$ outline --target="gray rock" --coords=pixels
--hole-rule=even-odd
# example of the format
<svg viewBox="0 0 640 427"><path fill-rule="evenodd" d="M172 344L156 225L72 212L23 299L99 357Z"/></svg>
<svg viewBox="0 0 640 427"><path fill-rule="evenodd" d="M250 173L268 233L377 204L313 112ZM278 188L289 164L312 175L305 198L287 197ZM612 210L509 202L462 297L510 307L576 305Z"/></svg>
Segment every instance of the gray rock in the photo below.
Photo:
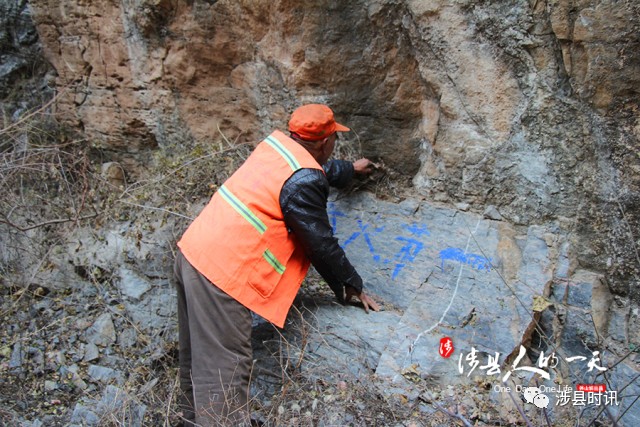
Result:
<svg viewBox="0 0 640 427"><path fill-rule="evenodd" d="M28 63L24 59L16 57L11 57L1 63L0 66L0 81L10 76L18 71L24 67Z"/></svg>
<svg viewBox="0 0 640 427"><path fill-rule="evenodd" d="M20 423L20 427L42 427L46 425L45 423L38 419L31 421L25 421Z"/></svg>
<svg viewBox="0 0 640 427"><path fill-rule="evenodd" d="M560 252L556 268L555 275L558 278L565 279L569 277L573 272L575 268L575 260L573 254L571 254L571 247L569 242L565 242L565 243L561 245Z"/></svg>
<svg viewBox="0 0 640 427"><path fill-rule="evenodd" d="M133 328L127 328L123 330L118 334L118 343L121 347L126 348L131 348L136 344L137 340L137 331Z"/></svg>
<svg viewBox="0 0 640 427"><path fill-rule="evenodd" d="M360 74L344 92L349 70L315 65L325 52L322 43L310 43L318 33L311 9L302 6L298 12L310 20L298 39L318 47L306 51L305 73L296 73L289 60L268 65L289 77L289 87L311 88L324 80L328 93L337 92L347 124L360 131L364 152L377 153L393 170L402 170L423 182L425 193L440 201L470 200L476 206L495 205L498 214L528 227L551 218L566 217L579 247L580 267L612 271L610 285L640 301L634 278L638 248L625 228L638 225L637 182L637 129L638 78L637 2L551 2L535 9L527 2L371 2L360 8L335 2L335 19L328 39L348 42L352 49L337 49L355 61L335 60ZM580 316L598 311L587 303L597 293L587 285L575 292L571 289L574 261L568 255L554 262L560 244L546 244L534 228L522 231L522 254L504 254L497 242L500 231L486 221L473 228L476 217L451 211L448 216L427 207L416 216L415 200L398 207L367 200L355 209L363 223L352 217L338 224L343 243L367 281L367 288L384 303L384 315L353 314L353 306L320 305L319 310L335 321L321 330L331 337L328 347L355 348L347 357L365 369L376 365L376 358L398 363L394 376L418 362L420 378L443 382L456 367L430 353L442 334L451 334L460 353L481 345L485 354L515 347L530 325L532 299L548 295L548 284L566 278L563 286L554 287L554 300L570 304L561 338L577 337L585 322ZM158 141L164 150L182 133L209 140L208 122L196 119L203 106L255 131L242 137L250 139L280 121L295 100L314 98L313 90L281 97L278 91L290 92L255 73L257 81L236 67L237 56L215 57L220 69L234 69L234 103L228 103L226 78L199 70L200 84L213 90L209 100L194 100L190 77L179 85L170 69L154 77L153 90L133 98L146 83L158 61L158 54L147 54L148 40L129 37L131 26L115 28L112 40L126 38L132 64L109 76L109 86L99 77L86 80L88 101L80 108L60 97L60 111L75 114L72 120L107 149L130 147L121 157L135 163L129 154L147 156ZM123 9L94 7L103 14L69 2L63 13L52 12L56 2L34 2L30 5L41 18L43 47L52 63L69 65L58 67L61 88L78 79L79 69L102 69L103 49L120 48L85 41L95 40L99 29L123 16ZM153 245L138 241L124 232L107 237L107 242L75 250L111 267L124 257L159 273L166 240L145 236ZM145 329L168 331L171 296L155 299L152 291L132 291L128 310ZM248 15L228 13L230 21L220 39L238 40L238 52L254 52L256 37L237 37L238 32L265 32L265 24ZM616 335L626 344L637 344L640 330L636 307L613 315L608 328L622 328L630 336ZM273 43L263 43L243 67L265 70L264 60L292 41L274 32ZM0 39L14 49L35 41L34 29L0 25ZM0 23L27 22L27 1L9 1ZM15 345L9 364L24 371L32 364L28 353ZM171 22L194 26L194 9L186 7ZM172 69L187 69L197 59L185 54ZM192 36L207 41L220 27L211 26ZM15 119L32 110L27 104L6 111ZM427 226L430 236L415 233L419 230L400 216ZM508 267L515 273L503 282L492 275ZM125 227L147 226L148 211ZM10 74L21 74L13 59L2 60ZM17 57L33 61L28 50L19 49ZM354 335L343 341L345 323ZM255 114L247 114L246 101L255 106ZM110 91L118 92L119 102L111 102ZM109 234L110 223L94 234ZM151 178L140 168L141 183ZM167 50L177 40L166 37ZM23 341L23 347L44 347ZM224 82L221 90L211 78ZM637 426L637 418L624 422ZM402 197L413 190L403 187Z"/></svg>
<svg viewBox="0 0 640 427"><path fill-rule="evenodd" d="M569 284L565 281L560 282L552 283L551 292L551 299L555 302L562 303L566 304L566 300L569 290Z"/></svg>
<svg viewBox="0 0 640 427"><path fill-rule="evenodd" d="M112 385L108 385L104 390L102 396L99 400L90 399L86 399L81 403L76 404L71 419L71 423L80 426L97 426L102 425L104 419L110 418L119 420L124 425L132 427L141 427L143 422L146 406L135 402L125 391Z"/></svg>
<svg viewBox="0 0 640 427"><path fill-rule="evenodd" d="M18 369L22 367L22 358L23 360L22 346L20 341L17 341L14 346L8 365L9 369Z"/></svg>
<svg viewBox="0 0 640 427"><path fill-rule="evenodd" d="M92 343L99 346L108 346L116 342L116 333L110 313L104 313L98 317L90 327L85 331L85 338L88 343Z"/></svg>
<svg viewBox="0 0 640 427"><path fill-rule="evenodd" d="M456 209L457 209L464 212L468 211L470 207L470 204L468 203L461 202L455 204Z"/></svg>
<svg viewBox="0 0 640 427"><path fill-rule="evenodd" d="M137 427L142 426L142 424L146 410L146 406L141 404L137 404L125 391L115 386L110 385L105 388L102 399L97 403L97 412L104 414L115 413L120 415L118 418L126 420L126 426Z"/></svg>
<svg viewBox="0 0 640 427"><path fill-rule="evenodd" d="M572 356L591 355L590 348L598 348L598 337L596 334L592 319L588 311L577 309L567 308L566 315L560 339L562 349Z"/></svg>
<svg viewBox="0 0 640 427"><path fill-rule="evenodd" d="M524 341L533 321L533 296L542 295L551 277L550 268L555 260L544 239L545 227L530 228L521 248L521 263L515 264L514 282L506 284L494 270L500 238L499 224L475 215L423 204L411 216L395 214L392 207L379 201L374 209L362 210L348 201L333 203L330 211L340 243L365 280L370 291L389 311L368 314L349 306L321 305L314 317L324 338L320 338L315 353L331 355L332 364L337 364L336 354L345 354L344 367L355 373L373 369L380 378L409 387L402 374L406 369L416 367L414 374L434 385L464 382L467 377L457 374L458 369L453 358L442 358L438 352L440 339L446 335L452 336L457 355L468 352L473 348L488 354L500 353L501 361ZM339 334L334 326L349 323L350 334ZM341 339L326 341L326 334L339 335ZM522 281L528 286L516 286Z"/></svg>
<svg viewBox="0 0 640 427"><path fill-rule="evenodd" d="M88 362L94 361L100 357L100 353L98 348L94 343L90 342L85 347L85 351L83 361Z"/></svg>
<svg viewBox="0 0 640 427"><path fill-rule="evenodd" d="M100 416L95 413L90 407L80 403L78 403L74 408L71 418L70 422L79 426L98 426L101 420Z"/></svg>
<svg viewBox="0 0 640 427"><path fill-rule="evenodd" d="M45 381L44 386L44 390L48 392L53 391L59 388L58 383L54 381L46 380Z"/></svg>
<svg viewBox="0 0 640 427"><path fill-rule="evenodd" d="M87 372L88 374L93 380L101 382L108 382L114 380L121 381L123 377L122 373L114 369L108 367L96 365L89 365Z"/></svg>
<svg viewBox="0 0 640 427"><path fill-rule="evenodd" d="M488 205L490 206L487 206L483 214L485 218L498 221L502 220L503 218L496 207L492 205Z"/></svg>
<svg viewBox="0 0 640 427"><path fill-rule="evenodd" d="M593 283L581 282L579 283L573 283L568 286L567 304L576 307L587 309L591 307L592 292L593 288Z"/></svg>
<svg viewBox="0 0 640 427"><path fill-rule="evenodd" d="M57 370L62 366L66 364L66 358L65 353L62 349L57 351L53 351L46 354L47 364L47 368L51 370Z"/></svg>
<svg viewBox="0 0 640 427"><path fill-rule="evenodd" d="M175 297L172 289L165 280L164 285L161 285L156 288L153 295L144 298L139 301L123 301L129 319L142 331L150 331L159 328L165 328L168 321L174 318L176 308Z"/></svg>
<svg viewBox="0 0 640 427"><path fill-rule="evenodd" d="M151 289L151 285L148 280L144 279L134 272L124 267L119 269L120 281L119 286L122 293L126 296L135 300L139 300L143 295Z"/></svg>
<svg viewBox="0 0 640 427"><path fill-rule="evenodd" d="M629 309L628 307L621 308L617 307L613 307L610 311L610 317L609 322L608 333L609 337L621 343L626 343L628 338L626 333L627 327L627 321L628 317Z"/></svg>
<svg viewBox="0 0 640 427"><path fill-rule="evenodd" d="M636 399L640 392L640 383L637 376L638 375L637 368L631 367L630 364L623 362L616 366L616 369L609 371L610 385L607 390L616 392L618 405L608 406L615 418L622 416L620 420L620 425L629 426L640 426L640 411Z"/></svg>
<svg viewBox="0 0 640 427"><path fill-rule="evenodd" d="M81 390L86 390L88 387L87 383L82 379L78 373L78 369L79 369L77 365L73 365L69 366L61 366L59 372L61 377L70 377L72 384L77 388Z"/></svg>
<svg viewBox="0 0 640 427"><path fill-rule="evenodd" d="M45 356L43 351L39 347L29 346L26 351L29 362L30 367L33 373L38 375L43 373L45 368ZM34 344L38 344L37 342L33 342Z"/></svg>

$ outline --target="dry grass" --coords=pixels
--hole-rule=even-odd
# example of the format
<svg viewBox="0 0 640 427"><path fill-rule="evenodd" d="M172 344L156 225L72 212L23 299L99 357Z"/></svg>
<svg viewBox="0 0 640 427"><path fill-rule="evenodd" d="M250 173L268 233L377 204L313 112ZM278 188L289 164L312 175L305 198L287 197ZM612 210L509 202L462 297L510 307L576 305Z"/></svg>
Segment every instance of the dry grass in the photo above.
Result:
<svg viewBox="0 0 640 427"><path fill-rule="evenodd" d="M381 159L371 159L375 166L373 172L369 175L365 177L357 176L347 188L340 190L339 198L346 197L358 191L367 191L373 193L378 199L398 202L409 196L410 183L407 177L403 176L400 172L388 167ZM353 161L367 157L363 150L362 142L358 134L353 129L352 131L354 138L345 141L341 140L337 143L332 158Z"/></svg>
<svg viewBox="0 0 640 427"><path fill-rule="evenodd" d="M188 212L192 205L211 195L216 188L244 159L251 149L246 145L231 146L222 139L209 145L181 144L178 156L159 151L140 167L147 170L150 179L136 179L136 171L130 170L130 182L118 187L100 172L102 163L115 160L112 154L74 135L54 120L44 108L25 115L16 123L6 125L0 132L0 230L2 237L0 247L0 317L5 325L0 331L1 406L0 425L17 425L20 419L45 419L52 425L66 425L77 402L86 402L93 409L108 400L106 383L90 381L88 371L91 363L75 358L74 354L83 354L86 344L79 340L85 327L81 324L106 312L111 313L118 330L135 329L136 341L133 346L110 345L106 351L113 362L99 361L124 374L121 381L108 381L122 392L112 396L112 407L100 407L100 425L131 425L136 409L145 408L144 425L175 425L179 418L175 404L177 392L177 348L171 330L150 330L134 322L123 307L101 297L115 292L114 273L99 266L77 265L75 282L83 282L83 290L79 293L72 283L46 282L50 269L56 267L49 261L52 250L65 246L66 239L81 227L90 224L98 236L114 224L129 223L144 230L150 217L177 217L185 222L189 219L179 212ZM75 372L68 372L67 366L75 366ZM175 242L160 242L169 245Z"/></svg>

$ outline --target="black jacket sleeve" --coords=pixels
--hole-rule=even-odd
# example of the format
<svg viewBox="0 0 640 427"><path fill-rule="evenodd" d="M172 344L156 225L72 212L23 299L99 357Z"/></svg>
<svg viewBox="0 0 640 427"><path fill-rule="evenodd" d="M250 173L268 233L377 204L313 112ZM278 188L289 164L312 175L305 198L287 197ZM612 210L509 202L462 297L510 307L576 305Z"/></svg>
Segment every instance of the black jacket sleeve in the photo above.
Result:
<svg viewBox="0 0 640 427"><path fill-rule="evenodd" d="M344 286L350 286L358 292L362 291L363 286L361 278L347 258L334 235L327 215L326 206L329 193L329 182L321 171L314 169L301 169L293 174L283 186L280 196L280 201L285 223L290 231L295 234L298 241L303 247L313 266L329 285L334 292L339 302L344 303Z"/></svg>
<svg viewBox="0 0 640 427"><path fill-rule="evenodd" d="M330 186L338 188L344 188L352 180L354 173L353 162L342 160L329 160L323 167Z"/></svg>

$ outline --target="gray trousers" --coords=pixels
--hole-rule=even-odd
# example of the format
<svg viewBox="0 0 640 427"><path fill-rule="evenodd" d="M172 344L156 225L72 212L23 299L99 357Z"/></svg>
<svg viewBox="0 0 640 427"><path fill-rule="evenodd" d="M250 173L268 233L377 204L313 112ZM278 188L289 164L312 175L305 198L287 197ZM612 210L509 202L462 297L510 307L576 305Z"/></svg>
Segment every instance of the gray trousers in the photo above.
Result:
<svg viewBox="0 0 640 427"><path fill-rule="evenodd" d="M248 406L249 384L252 366L252 354L251 341L252 319L250 311L218 288L203 276L178 252L174 269L178 301L180 385L181 393L179 404L185 420L184 425L210 426L231 425L236 426L249 424L249 410Z"/></svg>

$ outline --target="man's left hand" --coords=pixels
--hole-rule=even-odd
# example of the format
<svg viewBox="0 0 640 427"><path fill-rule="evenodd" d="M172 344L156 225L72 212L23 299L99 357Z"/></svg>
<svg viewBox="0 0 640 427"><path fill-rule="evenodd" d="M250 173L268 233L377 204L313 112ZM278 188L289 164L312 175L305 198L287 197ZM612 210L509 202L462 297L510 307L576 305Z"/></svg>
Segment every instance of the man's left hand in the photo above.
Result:
<svg viewBox="0 0 640 427"><path fill-rule="evenodd" d="M363 291L359 293L353 288L349 286L345 286L345 302L348 304L355 295L362 303L365 311L368 314L370 309L377 312L381 309L378 304L374 300L368 296Z"/></svg>

